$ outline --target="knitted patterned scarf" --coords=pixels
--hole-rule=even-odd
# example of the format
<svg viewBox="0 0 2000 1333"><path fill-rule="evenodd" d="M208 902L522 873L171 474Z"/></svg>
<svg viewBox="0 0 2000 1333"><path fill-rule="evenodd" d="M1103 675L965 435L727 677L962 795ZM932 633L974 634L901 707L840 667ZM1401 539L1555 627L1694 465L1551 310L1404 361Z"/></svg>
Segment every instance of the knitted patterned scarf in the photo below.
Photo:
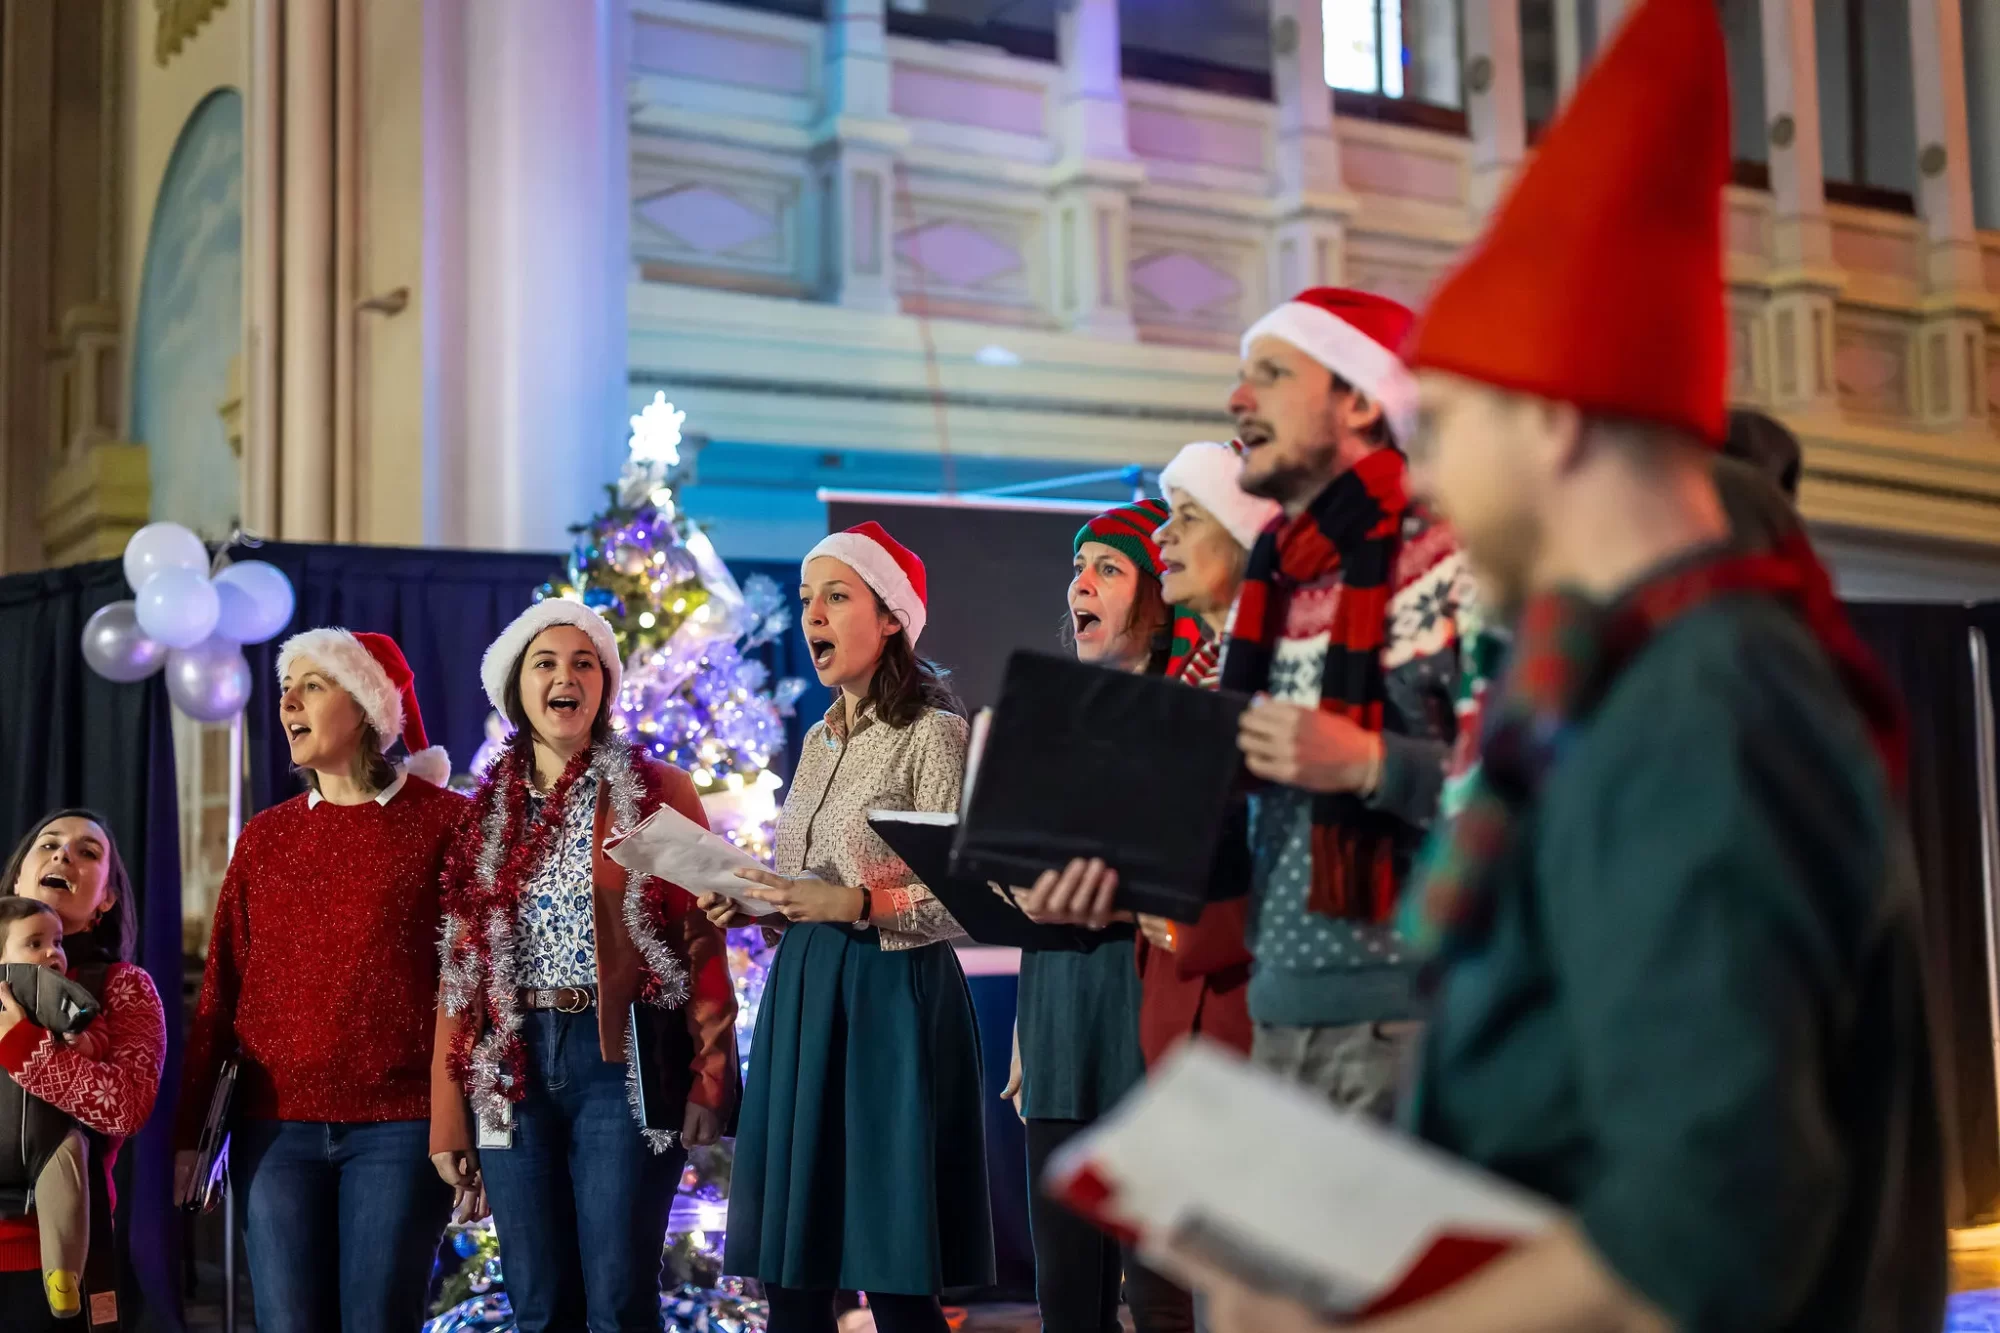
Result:
<svg viewBox="0 0 2000 1333"><path fill-rule="evenodd" d="M1494 871L1511 846L1517 821L1530 808L1577 726L1586 720L1620 673L1666 624L1718 596L1748 592L1774 596L1791 605L1819 640L1867 727L1893 789L1900 794L1906 778L1905 731L1900 701L1845 617L1824 568L1803 538L1795 534L1770 555L1713 554L1668 571L1609 607L1569 593L1539 597L1527 606L1517 626L1513 663L1502 694L1487 714L1478 775L1449 831L1433 841L1404 923L1419 948L1445 954L1482 936L1491 916Z"/></svg>
<svg viewBox="0 0 2000 1333"><path fill-rule="evenodd" d="M1250 695L1266 690L1293 590L1338 573L1339 583L1321 683L1319 707L1377 734L1383 729L1385 689L1382 661L1393 572L1405 509L1405 460L1396 450L1381 448L1339 476L1295 519L1274 521L1252 549L1229 631L1221 688ZM1380 923L1391 919L1396 899L1394 823L1352 794L1315 794L1312 806L1310 910L1325 916Z"/></svg>

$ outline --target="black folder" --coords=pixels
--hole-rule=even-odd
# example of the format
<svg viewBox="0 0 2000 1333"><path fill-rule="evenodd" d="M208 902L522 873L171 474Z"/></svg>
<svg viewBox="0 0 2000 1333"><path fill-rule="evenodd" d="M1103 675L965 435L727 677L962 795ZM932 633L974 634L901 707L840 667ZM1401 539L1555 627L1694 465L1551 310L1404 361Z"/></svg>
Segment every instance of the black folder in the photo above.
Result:
<svg viewBox="0 0 2000 1333"><path fill-rule="evenodd" d="M1165 678L1120 672L1049 655L1017 651L1009 660L998 703L976 732L951 865L953 879L1026 886L1045 870L1060 868L1073 858L1100 857L1120 875L1116 906L1184 922L1196 921L1212 896L1217 858L1242 772L1237 727L1247 698L1194 688Z"/></svg>
<svg viewBox="0 0 2000 1333"><path fill-rule="evenodd" d="M956 836L958 819L956 815L874 810L869 816L870 826L946 908L976 944L1018 948L1076 950L1087 948L1086 932L1076 928L1038 924L1027 917L999 885L957 876L950 870L952 846Z"/></svg>

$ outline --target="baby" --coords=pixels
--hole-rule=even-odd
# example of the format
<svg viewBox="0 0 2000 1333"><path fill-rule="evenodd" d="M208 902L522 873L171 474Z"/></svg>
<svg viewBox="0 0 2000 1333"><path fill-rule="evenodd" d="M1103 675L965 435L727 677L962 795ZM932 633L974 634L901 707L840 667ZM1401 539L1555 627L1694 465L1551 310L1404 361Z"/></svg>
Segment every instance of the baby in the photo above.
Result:
<svg viewBox="0 0 2000 1333"><path fill-rule="evenodd" d="M89 1238L88 1147L82 1130L73 1121L34 1179L33 1206L38 1221L45 1289L51 1312L59 1318L75 1317L81 1313L81 1281ZM0 964L27 964L67 972L62 922L52 908L31 898L0 896ZM87 1029L58 1039L94 1058L102 1058L109 1037ZM25 1121L30 1100L38 1103L37 1120L46 1124L50 1108L13 1087L0 1094L20 1094Z"/></svg>

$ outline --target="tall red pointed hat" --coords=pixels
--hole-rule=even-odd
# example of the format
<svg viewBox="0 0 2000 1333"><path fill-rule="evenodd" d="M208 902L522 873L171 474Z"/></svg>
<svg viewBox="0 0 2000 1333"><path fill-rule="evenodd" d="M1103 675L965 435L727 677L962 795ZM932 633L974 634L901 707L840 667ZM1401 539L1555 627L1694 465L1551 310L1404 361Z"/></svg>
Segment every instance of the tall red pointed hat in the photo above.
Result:
<svg viewBox="0 0 2000 1333"><path fill-rule="evenodd" d="M1499 387L1574 404L1588 412L1667 424L1717 443L1724 437L1728 345L1723 272L1723 190L1731 173L1726 51L1713 0L1642 0L1551 127L1475 250L1435 293L1404 358L1412 368L1450 372Z"/></svg>

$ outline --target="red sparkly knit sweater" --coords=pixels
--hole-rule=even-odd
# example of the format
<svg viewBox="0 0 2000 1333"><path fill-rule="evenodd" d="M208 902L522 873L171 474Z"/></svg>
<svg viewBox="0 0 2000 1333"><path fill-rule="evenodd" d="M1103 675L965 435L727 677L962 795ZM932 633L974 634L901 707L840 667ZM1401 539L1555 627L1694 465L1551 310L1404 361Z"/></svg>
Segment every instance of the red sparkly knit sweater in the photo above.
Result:
<svg viewBox="0 0 2000 1333"><path fill-rule="evenodd" d="M221 1062L239 1044L245 1058L237 1092L237 1113L251 1118L356 1123L428 1119L429 1075L438 974L439 884L445 849L472 805L463 797L409 777L387 802L341 806L300 796L258 814L243 830L221 889L202 987L186 1051L176 1133L178 1147L195 1147Z"/></svg>

